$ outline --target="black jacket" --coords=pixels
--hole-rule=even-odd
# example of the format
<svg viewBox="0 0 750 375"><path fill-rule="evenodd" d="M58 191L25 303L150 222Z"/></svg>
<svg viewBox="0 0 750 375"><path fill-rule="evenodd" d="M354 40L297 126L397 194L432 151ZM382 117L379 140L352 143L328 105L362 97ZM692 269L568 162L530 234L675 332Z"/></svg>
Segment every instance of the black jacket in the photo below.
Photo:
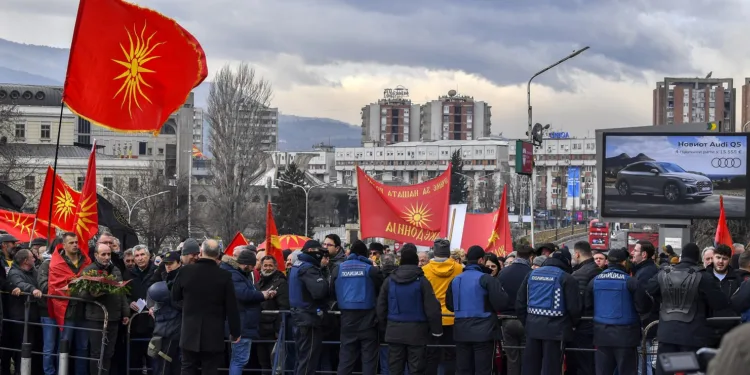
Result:
<svg viewBox="0 0 750 375"><path fill-rule="evenodd" d="M261 304L265 299L263 293L257 290L250 277L239 269L239 265L233 257L224 256L220 266L224 270L228 271L231 275L231 279L234 286L234 290L240 316L241 326L241 336L244 338L259 339L258 329L261 317Z"/></svg>
<svg viewBox="0 0 750 375"><path fill-rule="evenodd" d="M582 316L589 317L593 316L593 310L586 308L584 304L585 300L585 294L589 284L596 276L600 274L603 270L597 266L593 258L585 260L573 268L572 277L577 280L580 296L580 300L582 304ZM593 335L593 321L586 319L579 322L574 333L577 335L589 336Z"/></svg>
<svg viewBox="0 0 750 375"><path fill-rule="evenodd" d="M276 289L276 294L274 298L266 300L260 304L263 311L270 310L289 310L289 292L288 283L285 275L281 272L277 270L268 276L261 275L260 279L256 284L257 289L261 292ZM262 314L260 319L259 332L261 339L275 339L281 325L281 314Z"/></svg>
<svg viewBox="0 0 750 375"><path fill-rule="evenodd" d="M732 305L732 309L739 315L743 314L745 311L750 310L750 272L746 271L742 269L738 269L736 272L742 282L739 289L732 295L731 299Z"/></svg>
<svg viewBox="0 0 750 375"><path fill-rule="evenodd" d="M238 310L232 276L229 272L220 268L213 259L198 259L195 263L181 267L180 272L172 288L171 292L173 301L183 303L183 321L180 340L180 348L190 351L199 352L221 352L225 351L224 336L225 322L228 322L230 336L235 339L241 336L240 314Z"/></svg>
<svg viewBox="0 0 750 375"><path fill-rule="evenodd" d="M706 274L712 276L719 285L722 292L730 299L739 288L742 281L741 277L737 273L731 266L728 267L727 272L723 280L719 280L715 275L713 265L709 265L706 269ZM739 319L735 320L708 321L708 325L714 329L714 334L715 346L718 346L722 337L730 330L739 324ZM717 311L712 309L709 313L709 317L738 317L738 316L730 306L722 310Z"/></svg>
<svg viewBox="0 0 750 375"><path fill-rule="evenodd" d="M485 311L491 313L489 317L485 318L455 318L454 325L453 334L455 342L489 342L494 340L499 337L499 321L496 315L497 312L508 308L509 303L509 299L498 278L492 277L488 272L489 270L481 266L474 264L470 264L465 267L464 271L475 269L486 273L479 278L479 284L477 287L485 289L488 293L485 299ZM446 308L450 311L454 312L452 282L448 286L446 293Z"/></svg>
<svg viewBox="0 0 750 375"><path fill-rule="evenodd" d="M561 317L552 317L528 314L527 310L528 306L528 275L524 280L517 295L516 308L516 313L518 318L525 327L527 337L530 338L544 340L567 341L571 339L573 335L573 329L578 323L581 317L582 305L577 280L569 274L563 274L561 282L567 313L567 314ZM543 264L543 266L551 266L559 268L567 272L571 269L563 262L555 258L548 258Z"/></svg>
<svg viewBox="0 0 750 375"><path fill-rule="evenodd" d="M661 342L678 345L688 345L697 347L710 346L713 341L713 329L707 325L706 317L710 309L717 310L722 310L730 307L730 300L721 290L718 283L711 275L705 273L705 269L701 269L702 276L698 288L697 303L698 307L692 322L662 321L658 324L657 339ZM661 298L661 288L657 276L666 269L663 269L647 283L646 292L655 300ZM697 268L698 262L686 259L671 267L678 269Z"/></svg>
<svg viewBox="0 0 750 375"><path fill-rule="evenodd" d="M154 327L153 336L162 337L179 342L182 324L182 302L173 301L170 292L180 272L180 268L162 275L163 281L167 289L166 293L159 293L154 289L159 287L158 283L154 283L148 292L148 299L154 302Z"/></svg>
<svg viewBox="0 0 750 375"><path fill-rule="evenodd" d="M11 291L17 287L23 292L27 293L31 293L35 290L41 290L38 285L37 272L33 267L30 271L24 271L14 262L9 271L7 277L8 284ZM10 319L23 321L25 318L25 307L26 295L14 296L10 295L8 298L8 318ZM39 309L37 307L40 300L31 296L35 308L30 308L30 320L34 322L39 322Z"/></svg>
<svg viewBox="0 0 750 375"><path fill-rule="evenodd" d="M517 294L523 282L531 271L531 268L526 259L525 263L516 259L512 264L502 269L499 273L497 277L508 296L510 302L505 308L499 311L503 315L516 315L515 302L517 299Z"/></svg>
<svg viewBox="0 0 750 375"><path fill-rule="evenodd" d="M340 319L342 332L357 332L375 328L377 327L377 316L374 308L369 310L342 310ZM372 266L369 271L368 277L372 280L373 286L375 290L374 293L376 301L383 282L383 276L381 271L377 267ZM335 284L338 276L340 262L333 270L330 286L330 294L332 299L337 301L337 296Z"/></svg>
<svg viewBox="0 0 750 375"><path fill-rule="evenodd" d="M329 294L329 285L322 272L320 266L320 262L308 254L303 253L298 256L298 261L311 263L313 266L300 271L296 280L289 279L289 283L297 282L302 283L302 296L305 301L311 302L311 307L306 309L295 308L291 307L291 313L294 324L301 326L313 326L318 327L322 325L324 318L318 315L318 308L324 311L328 308Z"/></svg>
<svg viewBox="0 0 750 375"><path fill-rule="evenodd" d="M621 347L638 347L641 343L641 324L639 322L628 326L593 323L593 345L598 346ZM651 301L646 294L644 287L639 285L638 281L634 276L627 280L626 286L632 297L635 309L638 314L643 314L650 311ZM585 311L594 311L595 294L594 293L594 281L592 278L587 287L585 297ZM609 265L607 269L618 269L625 272L625 268L618 265Z"/></svg>
<svg viewBox="0 0 750 375"><path fill-rule="evenodd" d="M645 290L648 283L659 271L659 268L654 261L650 259L647 259L642 262L637 264L633 264L632 272L641 287ZM646 327L654 321L658 321L659 317L660 304L658 300L652 300L651 307L649 310L641 315L642 328ZM652 327L647 333L647 338L652 339L656 337L657 327Z"/></svg>
<svg viewBox="0 0 750 375"><path fill-rule="evenodd" d="M402 265L392 272L388 278L384 281L379 294L376 309L381 328L385 330L385 342L390 343L421 346L429 344L433 335L438 336L443 334L441 306L430 283L424 275L422 269L415 265ZM390 279L399 284L407 284L419 280L422 293L423 309L427 318L427 322L392 322L387 320L389 305L388 295Z"/></svg>
<svg viewBox="0 0 750 375"><path fill-rule="evenodd" d="M95 298L86 292L79 296L81 298L101 303L107 309L108 315L108 321L113 322L119 322L122 318L131 316L129 302L125 294L106 294ZM107 268L95 261L84 268L83 273L92 270L103 271L113 275L118 281L122 281L122 276L119 269L111 263ZM99 321L104 321L104 313L101 307L96 304L90 303L85 304L85 316L86 320Z"/></svg>
<svg viewBox="0 0 750 375"><path fill-rule="evenodd" d="M37 269L37 278L39 289L44 295L48 294L48 285L49 271L50 259L45 259L42 263ZM47 299L43 298L40 302L39 313L41 317L49 317L49 314L47 304Z"/></svg>
<svg viewBox="0 0 750 375"><path fill-rule="evenodd" d="M129 302L135 302L140 299L146 300L149 287L158 281L160 281L156 273L157 267L150 261L148 265L143 271L136 266L130 272L132 277L129 284L131 287L129 299ZM153 319L139 318L134 317L134 321L131 325L131 331L138 336L143 335L151 335L154 325Z"/></svg>

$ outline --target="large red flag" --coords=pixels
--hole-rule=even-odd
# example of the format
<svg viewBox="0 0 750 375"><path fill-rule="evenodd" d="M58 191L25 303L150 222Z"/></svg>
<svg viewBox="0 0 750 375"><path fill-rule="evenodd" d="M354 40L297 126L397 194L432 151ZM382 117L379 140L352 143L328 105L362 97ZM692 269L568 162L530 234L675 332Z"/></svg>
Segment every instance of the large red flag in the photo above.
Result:
<svg viewBox="0 0 750 375"><path fill-rule="evenodd" d="M417 245L432 246L435 239L447 236L451 167L449 163L446 171L436 178L419 184L403 186L391 186L378 182L364 172L361 168L357 167L357 184L361 233L361 238L382 237L402 242L410 242Z"/></svg>
<svg viewBox="0 0 750 375"><path fill-rule="evenodd" d="M78 238L79 246L87 250L89 240L95 236L98 231L97 195L96 162L96 141L94 141L90 155L84 185L79 198L76 213L76 219L75 232Z"/></svg>
<svg viewBox="0 0 750 375"><path fill-rule="evenodd" d="M67 286L72 278L79 276L82 270L92 262L86 254L89 249L80 250L79 272L75 274L60 253L66 250L61 249L54 249L49 267L48 290L48 295L59 296L68 296L63 288ZM69 300L50 298L48 301L48 312L51 318L55 319L61 330L63 329L64 317L68 304Z"/></svg>
<svg viewBox="0 0 750 375"><path fill-rule="evenodd" d="M464 251L468 251L469 247L476 245L484 247L488 244L488 240L495 229L495 225L498 212L497 211L489 213L477 213L479 214L468 213L465 215L461 247Z"/></svg>
<svg viewBox="0 0 750 375"><path fill-rule="evenodd" d="M503 189L499 210L495 218L495 224L488 241L488 245L484 248L486 252L491 252L499 256L504 256L513 249L512 244L512 239L508 215L507 202L507 185L505 185Z"/></svg>
<svg viewBox="0 0 750 375"><path fill-rule="evenodd" d="M71 187L60 177L55 172L52 167L48 167L46 178L40 197L36 215L37 219L50 223L64 231L73 232L76 224L76 208L80 196L80 192L76 191ZM52 216L50 219L50 206L53 206ZM52 191L53 179L54 181L54 195Z"/></svg>
<svg viewBox="0 0 750 375"><path fill-rule="evenodd" d="M10 211L0 210L0 230L3 230L12 235L21 242L30 242L32 239L41 237L46 238L48 234L48 227L47 223L40 220L36 220L36 226L34 229L35 215Z"/></svg>
<svg viewBox="0 0 750 375"><path fill-rule="evenodd" d="M268 202L267 207L266 233L265 250L267 256L273 256L277 262L278 269L283 272L285 269L285 264L278 234L278 232L273 215L271 202Z"/></svg>
<svg viewBox="0 0 750 375"><path fill-rule="evenodd" d="M723 201L723 196L720 196L720 213L717 225L714 244L716 246L723 244L729 246L732 250L732 254L734 254L733 241L727 224L725 211Z"/></svg>
<svg viewBox="0 0 750 375"><path fill-rule="evenodd" d="M71 111L95 123L113 130L123 132L158 132L171 114L182 107L191 90L202 82L207 76L206 58L202 48L195 38L175 21L155 11L120 0L80 0L63 93L63 101Z"/></svg>
<svg viewBox="0 0 750 375"><path fill-rule="evenodd" d="M237 246L245 246L249 244L248 240L247 240L241 232L237 232L237 233L232 240L227 246L225 250L225 254L231 256L233 256L234 250Z"/></svg>

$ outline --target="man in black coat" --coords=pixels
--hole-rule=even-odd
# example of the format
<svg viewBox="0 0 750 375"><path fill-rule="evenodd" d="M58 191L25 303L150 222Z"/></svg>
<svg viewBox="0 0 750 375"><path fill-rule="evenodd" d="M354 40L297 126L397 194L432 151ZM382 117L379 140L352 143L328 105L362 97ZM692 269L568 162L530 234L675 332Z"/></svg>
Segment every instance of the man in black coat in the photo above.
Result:
<svg viewBox="0 0 750 375"><path fill-rule="evenodd" d="M724 244L720 244L714 249L713 263L706 267L706 274L711 276L715 279L723 293L728 297L731 298L739 288L742 280L734 268L730 265L732 256L732 248ZM711 347L718 348L722 337L733 328L738 325L739 320L721 320L719 321L709 321L708 324L714 331L714 338ZM727 318L739 316L730 308L717 311L710 311L709 317Z"/></svg>
<svg viewBox="0 0 750 375"><path fill-rule="evenodd" d="M30 323L39 323L40 319L37 304L40 300L42 293L38 285L37 272L35 268L35 258L30 250L22 249L14 253L14 260L7 276L7 281L12 294L8 299L8 319L25 321L25 303L28 296L22 296L21 293L29 293L34 297L31 301L29 319ZM42 334L40 326L28 325L28 340L32 345L34 352L42 349ZM20 348L23 340L24 325L20 324L12 324L10 332L4 333L10 335L11 347ZM35 374L43 372L41 360L34 355L31 372ZM14 352L14 362L20 365L21 357L20 353Z"/></svg>
<svg viewBox="0 0 750 375"><path fill-rule="evenodd" d="M699 348L711 345L714 331L706 324L707 313L711 310L717 311L730 307L730 300L721 290L715 279L710 275L706 273L701 264L701 251L695 243L688 243L683 247L681 259L678 264L661 269L657 275L649 281L646 291L654 299L661 298L660 318L658 326L657 337L659 343L658 354L690 351L695 353ZM657 375L664 374L664 371L657 362Z"/></svg>
<svg viewBox="0 0 750 375"><path fill-rule="evenodd" d="M645 288L651 278L653 278L659 271L659 266L655 263L654 259L656 252L655 246L649 241L642 240L637 242L631 253L632 272L640 287ZM659 320L659 305L658 301L652 301L651 309L647 312L641 315L641 327L644 328L653 322ZM652 353L652 343L656 336L657 328L652 326L646 334L647 342L646 349L647 353ZM649 354L646 358L647 367L652 368L654 356ZM638 355L638 368L641 372L643 368L643 357ZM638 349L640 354L642 348L639 345ZM647 374L652 374L654 370L650 370Z"/></svg>
<svg viewBox="0 0 750 375"><path fill-rule="evenodd" d="M515 307L515 302L517 299L517 294L523 282L531 271L531 267L530 258L534 251L529 245L524 245L516 250L517 256L512 264L502 269L497 277L508 296L510 302L506 308L500 310L500 314L512 316L516 314ZM521 322L516 319L502 319L502 333L505 346L513 346L522 347L526 345L526 340L524 328ZM507 371L508 375L521 375L521 357L523 350L517 349L506 349L507 367Z"/></svg>
<svg viewBox="0 0 750 375"><path fill-rule="evenodd" d="M602 269L596 265L591 247L589 243L585 241L580 241L574 244L572 259L573 270L572 277L577 280L580 296L580 301L584 302L584 295L590 281L602 272ZM568 353L568 371L570 375L594 375L594 353L591 351L572 351ZM575 330L572 342L569 343L569 347L574 348L589 349L593 349L593 323L589 320L581 320ZM584 308L582 312L582 316L592 316L593 310Z"/></svg>
<svg viewBox="0 0 750 375"><path fill-rule="evenodd" d="M157 274L159 268L152 262L150 250L144 245L138 245L133 248L136 265L128 272L131 273L129 306L133 314L139 313L140 309L137 302L142 299L143 301L147 301L147 292L151 285L160 280L160 275ZM131 338L150 339L152 336L154 325L153 319L144 314L133 316L133 320L130 324ZM145 366L150 366L147 355L148 342L145 340L139 340L130 342L131 348L130 361L131 369L141 369Z"/></svg>
<svg viewBox="0 0 750 375"><path fill-rule="evenodd" d="M182 350L182 375L198 375L200 367L202 375L211 375L218 374L218 369L223 359L225 347L224 342L225 321L228 323L230 339L233 343L239 343L241 338L241 328L240 317L231 274L217 266L222 253L216 240L205 240L202 245L199 258L194 264L183 266L171 290L173 302L183 302L183 321L180 339L180 346Z"/></svg>

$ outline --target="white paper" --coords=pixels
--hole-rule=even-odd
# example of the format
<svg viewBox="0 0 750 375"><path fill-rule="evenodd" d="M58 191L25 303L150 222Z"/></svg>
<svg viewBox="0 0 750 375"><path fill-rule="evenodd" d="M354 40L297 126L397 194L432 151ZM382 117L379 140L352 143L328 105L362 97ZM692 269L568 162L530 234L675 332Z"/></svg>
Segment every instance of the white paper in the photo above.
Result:
<svg viewBox="0 0 750 375"><path fill-rule="evenodd" d="M146 306L147 304L147 302L143 299L141 298L136 301L136 305L138 306L138 313L142 312Z"/></svg>
<svg viewBox="0 0 750 375"><path fill-rule="evenodd" d="M682 239L680 238L665 237L664 242L664 246L670 245L676 251L680 251L678 250L682 248Z"/></svg>

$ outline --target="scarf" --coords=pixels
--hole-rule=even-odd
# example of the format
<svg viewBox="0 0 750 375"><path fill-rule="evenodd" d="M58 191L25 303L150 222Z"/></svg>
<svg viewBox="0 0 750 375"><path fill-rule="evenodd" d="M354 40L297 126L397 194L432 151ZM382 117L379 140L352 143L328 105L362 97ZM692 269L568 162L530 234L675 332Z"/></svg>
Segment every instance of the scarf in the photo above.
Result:
<svg viewBox="0 0 750 375"><path fill-rule="evenodd" d="M65 292L60 290L67 285L71 279L80 275L82 270L91 263L91 260L86 256L84 252L80 252L79 267L79 273L74 273L62 255L63 249L54 251L52 255L49 268L48 290L48 294L54 296L68 296ZM62 332L64 320L69 301L64 299L48 298L48 312L50 317L54 319L59 326Z"/></svg>

